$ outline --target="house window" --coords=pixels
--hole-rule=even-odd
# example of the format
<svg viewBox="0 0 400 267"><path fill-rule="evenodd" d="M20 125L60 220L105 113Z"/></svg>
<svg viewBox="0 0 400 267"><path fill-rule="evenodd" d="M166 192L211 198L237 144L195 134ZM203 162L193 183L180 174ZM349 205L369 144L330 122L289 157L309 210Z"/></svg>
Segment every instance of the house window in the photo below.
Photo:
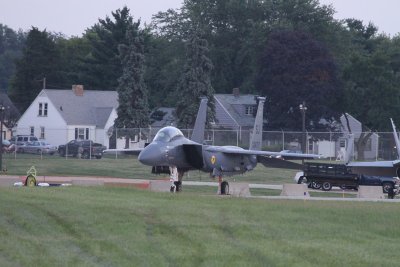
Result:
<svg viewBox="0 0 400 267"><path fill-rule="evenodd" d="M47 116L48 112L48 103L39 103L39 107L38 114L40 116Z"/></svg>
<svg viewBox="0 0 400 267"><path fill-rule="evenodd" d="M88 140L89 138L89 128L75 128L75 139Z"/></svg>
<svg viewBox="0 0 400 267"><path fill-rule="evenodd" d="M40 139L45 139L45 127L40 127Z"/></svg>
<svg viewBox="0 0 400 267"><path fill-rule="evenodd" d="M341 139L339 140L340 144L339 142L340 145L340 148L345 148L346 146L346 139Z"/></svg>
<svg viewBox="0 0 400 267"><path fill-rule="evenodd" d="M30 135L33 136L34 136L34 126L30 126Z"/></svg>
<svg viewBox="0 0 400 267"><path fill-rule="evenodd" d="M256 107L252 106L246 106L245 114L251 116L254 114L254 108Z"/></svg>

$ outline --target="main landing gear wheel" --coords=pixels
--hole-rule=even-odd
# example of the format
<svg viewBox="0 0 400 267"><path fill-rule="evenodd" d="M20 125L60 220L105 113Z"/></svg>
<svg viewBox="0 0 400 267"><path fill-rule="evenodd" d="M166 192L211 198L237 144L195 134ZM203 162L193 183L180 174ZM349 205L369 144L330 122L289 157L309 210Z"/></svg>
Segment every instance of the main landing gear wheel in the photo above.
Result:
<svg viewBox="0 0 400 267"><path fill-rule="evenodd" d="M178 182L174 182L175 186L175 191L177 192L181 192L182 190L182 182L180 181L176 181Z"/></svg>
<svg viewBox="0 0 400 267"><path fill-rule="evenodd" d="M221 195L228 195L229 193L229 183L227 181L223 181L221 184Z"/></svg>

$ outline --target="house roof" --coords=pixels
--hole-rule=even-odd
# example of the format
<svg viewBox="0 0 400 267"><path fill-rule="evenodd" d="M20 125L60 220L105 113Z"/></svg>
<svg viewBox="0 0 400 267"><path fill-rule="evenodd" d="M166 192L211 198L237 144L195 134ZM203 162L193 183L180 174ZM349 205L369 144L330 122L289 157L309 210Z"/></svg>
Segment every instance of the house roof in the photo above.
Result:
<svg viewBox="0 0 400 267"><path fill-rule="evenodd" d="M221 94L215 94L214 97L223 107L236 122L238 126L245 127L254 127L255 116L250 116L245 114L245 106L253 106L256 108L257 103L254 95L247 94L245 95Z"/></svg>
<svg viewBox="0 0 400 267"><path fill-rule="evenodd" d="M65 90L43 89L39 95L46 95L53 104L68 125L96 125L96 127L104 127L113 109L118 107L118 95L116 91L105 91L85 90L82 96L77 96L71 89Z"/></svg>

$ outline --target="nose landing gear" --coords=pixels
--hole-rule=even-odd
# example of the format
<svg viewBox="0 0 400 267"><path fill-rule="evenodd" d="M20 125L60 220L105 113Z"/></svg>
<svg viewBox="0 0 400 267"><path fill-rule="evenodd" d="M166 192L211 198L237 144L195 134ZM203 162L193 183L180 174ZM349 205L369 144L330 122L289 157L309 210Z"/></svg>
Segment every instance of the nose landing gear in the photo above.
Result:
<svg viewBox="0 0 400 267"><path fill-rule="evenodd" d="M182 191L182 185L183 171L177 171L179 170L175 167L170 167L170 179L171 183L170 192L178 192Z"/></svg>

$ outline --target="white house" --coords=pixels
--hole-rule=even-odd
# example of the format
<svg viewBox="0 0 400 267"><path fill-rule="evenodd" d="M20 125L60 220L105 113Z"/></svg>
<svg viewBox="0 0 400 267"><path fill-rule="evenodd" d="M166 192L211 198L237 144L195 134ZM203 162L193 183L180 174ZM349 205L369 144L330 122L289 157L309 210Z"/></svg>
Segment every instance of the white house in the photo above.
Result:
<svg viewBox="0 0 400 267"><path fill-rule="evenodd" d="M41 139L45 139L50 143L56 145L64 144L73 139L89 139L102 144L108 147L109 143L108 129L113 126L115 118L117 118L118 96L117 91L106 91L84 90L82 85L73 85L71 90L65 90L43 89L18 121L16 129L16 134L27 134L34 135Z"/></svg>

